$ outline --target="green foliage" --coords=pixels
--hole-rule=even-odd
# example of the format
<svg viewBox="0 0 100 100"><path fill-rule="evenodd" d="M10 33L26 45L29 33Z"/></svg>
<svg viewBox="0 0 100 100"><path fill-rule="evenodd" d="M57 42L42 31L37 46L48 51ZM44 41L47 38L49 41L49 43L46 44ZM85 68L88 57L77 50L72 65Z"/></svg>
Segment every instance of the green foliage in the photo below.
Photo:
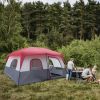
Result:
<svg viewBox="0 0 100 100"><path fill-rule="evenodd" d="M75 40L69 45L61 48L61 49L58 50L63 53L65 59L67 62L70 58L74 58L75 60L75 62L77 66L81 66L81 67L85 66L89 64L93 64L94 65L95 64L100 65L100 38L96 38L95 40L89 41Z"/></svg>
<svg viewBox="0 0 100 100"><path fill-rule="evenodd" d="M5 6L4 4L0 3L0 52L9 52L22 48L31 46L46 47L57 50L57 49L62 47L61 52L63 52L66 60L67 60L71 57L74 57L75 59L76 64L80 66L84 66L90 63L95 64L100 64L99 61L100 55L99 46L100 48L99 41L98 43L99 39L100 38L96 39L95 38L99 36L100 34L100 16L99 18L100 12L100 3L97 3L93 0L88 0L88 4L85 5L83 0L81 0L78 2L76 2L72 8L69 2L69 1L62 3L65 5L63 6L62 7L60 2L52 4L43 4L43 2L37 1L39 2L27 3L23 4L22 6L20 2L16 2L16 0L8 0L8 5ZM80 41L77 40L73 41L75 39L80 39ZM87 41L89 39L92 41ZM87 40L85 41L81 41L83 40ZM95 39L95 40L91 40L94 39ZM71 44L69 43L72 42Z"/></svg>
<svg viewBox="0 0 100 100"><path fill-rule="evenodd" d="M0 38L1 44L0 44L2 48L1 49L5 51L11 51L19 48L21 47L17 45L21 42L17 42L20 41L23 43L25 42L22 40L28 41L28 46L42 46L42 47L46 46L52 49L55 49L60 48L69 44L73 39L88 40L95 39L95 37L100 35L100 16L99 18L100 12L100 4L93 0L88 0L88 2L86 5L83 0L81 0L73 5L73 7L72 8L69 2L69 1L64 2L62 7L60 2L52 4L43 4L43 2L39 1L31 3L26 3L23 5L22 6L20 2L16 2L16 0L6 0L8 1L8 5L5 6L4 4L0 3ZM14 38L16 43L12 42L14 40ZM11 48L9 45L13 46L12 47L12 50ZM9 50L4 48L8 48L9 46ZM24 47L24 46L22 43L22 47Z"/></svg>
<svg viewBox="0 0 100 100"><path fill-rule="evenodd" d="M6 59L7 53L2 53L4 54L0 54L0 70L4 69L4 66L6 62Z"/></svg>
<svg viewBox="0 0 100 100"><path fill-rule="evenodd" d="M20 11L19 7L20 9L20 3L16 3L15 1L11 1L6 7L4 7L0 5L1 6L1 10L0 14L1 12L0 21L0 52L10 52L19 48L22 48L26 46L27 42L27 40L20 35L20 33L22 30L21 21L20 23L21 16Z"/></svg>
<svg viewBox="0 0 100 100"><path fill-rule="evenodd" d="M22 5L18 2L15 1L17 0L4 0L9 2L6 6L0 2L0 81L0 94L0 100L23 100L21 99L30 100L84 100L99 100L100 98L100 86L95 84L76 84L76 82L72 81L67 81L64 79L54 80L22 86L17 86L7 77L3 74L3 71L6 60L5 59L8 53L9 52L22 48L32 46L42 47L46 47L54 49L58 49L61 53L63 53L65 61L67 61L71 58L75 58L75 64L82 67L87 65L88 64L98 64L99 67L100 65L100 38L95 38L95 37L100 35L100 3L97 3L93 0L88 0L88 3L85 5L83 1L85 0L79 0L81 1L75 3L73 7L72 8L70 4L68 1L64 2L64 6L61 6L61 3L48 4L44 4L40 1L31 3L26 3ZM75 39L81 39L79 40L73 40ZM62 48L60 49L57 48Z"/></svg>
<svg viewBox="0 0 100 100"><path fill-rule="evenodd" d="M15 36L10 38L5 41L1 41L0 44L0 52L11 52L20 48L28 47L28 44L26 39L19 35L17 36Z"/></svg>
<svg viewBox="0 0 100 100"><path fill-rule="evenodd" d="M22 32L22 36L24 36L28 39L31 39L36 42L36 41L44 43L44 45L48 46L49 48L56 49L66 45L70 43L73 39L73 38L78 39L85 40L90 39L88 40L95 39L96 35L99 36L100 34L100 20L99 16L100 10L100 6L99 2L98 5L95 1L91 0L88 1L88 5L87 3L86 6L83 0L79 0L81 1L75 3L73 7L72 8L70 4L68 1L63 3L65 5L63 6L62 7L60 2L49 5L50 4L44 4L41 2L40 1L31 3L27 3L22 6L21 10L23 30ZM45 39L44 38L41 42L40 38L44 35Z"/></svg>

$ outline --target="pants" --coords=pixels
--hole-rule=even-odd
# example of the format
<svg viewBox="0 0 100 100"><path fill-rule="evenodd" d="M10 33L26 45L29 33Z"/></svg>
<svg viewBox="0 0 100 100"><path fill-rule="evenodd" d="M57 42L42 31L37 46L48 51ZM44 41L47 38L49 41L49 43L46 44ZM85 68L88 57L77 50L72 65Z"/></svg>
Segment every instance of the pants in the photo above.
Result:
<svg viewBox="0 0 100 100"><path fill-rule="evenodd" d="M68 79L69 81L71 79L72 75L72 70L71 69L67 69Z"/></svg>

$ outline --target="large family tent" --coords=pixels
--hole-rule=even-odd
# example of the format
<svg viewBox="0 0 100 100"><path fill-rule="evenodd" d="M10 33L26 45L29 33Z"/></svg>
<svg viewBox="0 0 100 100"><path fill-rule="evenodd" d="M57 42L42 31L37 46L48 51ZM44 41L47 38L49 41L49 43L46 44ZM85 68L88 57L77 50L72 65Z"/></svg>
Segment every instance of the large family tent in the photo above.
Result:
<svg viewBox="0 0 100 100"><path fill-rule="evenodd" d="M66 76L65 75L64 66L62 54L45 48L31 47L30 48L26 48L19 50L15 51L8 55L7 60L7 61L4 72L10 77L11 77L12 81L13 79L17 85L20 85L29 83L42 81L52 79L58 77Z"/></svg>

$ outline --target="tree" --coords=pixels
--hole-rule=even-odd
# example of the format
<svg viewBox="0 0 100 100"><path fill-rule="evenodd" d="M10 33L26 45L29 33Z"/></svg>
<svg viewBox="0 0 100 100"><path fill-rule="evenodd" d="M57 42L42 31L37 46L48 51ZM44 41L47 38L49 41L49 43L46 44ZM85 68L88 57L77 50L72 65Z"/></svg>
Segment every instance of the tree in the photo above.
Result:
<svg viewBox="0 0 100 100"><path fill-rule="evenodd" d="M100 3L98 2L96 6L96 14L95 12L96 16L96 30L97 36L100 36Z"/></svg>
<svg viewBox="0 0 100 100"><path fill-rule="evenodd" d="M85 13L86 11L85 20L85 30L86 30L88 34L87 33L88 39L92 39L90 38L95 39L96 29L97 31L96 26L96 1L92 0L88 0L88 5L87 3L86 8Z"/></svg>
<svg viewBox="0 0 100 100"><path fill-rule="evenodd" d="M4 7L1 18L1 22L0 33L1 37L0 35L1 45L0 43L1 48L0 48L3 52L3 50L11 52L9 51L11 51L15 49L23 47L25 41L22 37L21 39L20 33L22 30L21 24L20 21L21 16L20 15L20 3L16 3L16 1L12 0L11 0L8 5Z"/></svg>
<svg viewBox="0 0 100 100"><path fill-rule="evenodd" d="M72 11L73 15L72 14L73 20L73 24L75 27L74 28L74 32L76 32L76 36L75 34L76 38L77 38L81 40L84 39L84 30L85 32L84 27L84 23L85 9L85 5L83 1L84 0L80 0L80 1L75 3L73 9L72 7Z"/></svg>
<svg viewBox="0 0 100 100"><path fill-rule="evenodd" d="M22 23L24 31L22 31L27 33L27 38L30 39L30 37L31 31L30 33L31 29L31 25L30 24L32 20L31 17L31 13L33 13L33 9L34 10L31 3L25 3L23 7L21 9L22 14L21 12L22 16ZM26 34L25 33L25 35L26 35Z"/></svg>

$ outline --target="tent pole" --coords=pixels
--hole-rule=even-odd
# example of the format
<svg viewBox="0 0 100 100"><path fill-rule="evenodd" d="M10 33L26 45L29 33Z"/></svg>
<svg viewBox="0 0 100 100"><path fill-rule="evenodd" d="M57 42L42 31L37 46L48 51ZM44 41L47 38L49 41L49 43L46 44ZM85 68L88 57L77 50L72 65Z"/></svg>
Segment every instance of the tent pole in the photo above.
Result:
<svg viewBox="0 0 100 100"><path fill-rule="evenodd" d="M20 71L19 69L19 73L18 82L18 87L19 85L20 75Z"/></svg>
<svg viewBox="0 0 100 100"><path fill-rule="evenodd" d="M48 55L46 53L46 57L47 67L47 79L49 74L50 77L49 69L48 71L49 67L48 60Z"/></svg>

